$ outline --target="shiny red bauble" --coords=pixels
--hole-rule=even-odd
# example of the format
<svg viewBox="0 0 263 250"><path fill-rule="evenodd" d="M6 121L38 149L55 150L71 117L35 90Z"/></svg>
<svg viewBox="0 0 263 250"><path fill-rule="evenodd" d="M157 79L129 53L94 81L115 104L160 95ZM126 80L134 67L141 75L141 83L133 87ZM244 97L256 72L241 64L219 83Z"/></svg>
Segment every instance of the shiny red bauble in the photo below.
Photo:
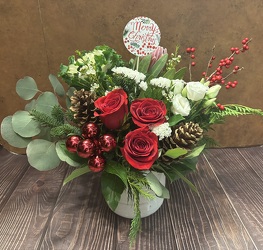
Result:
<svg viewBox="0 0 263 250"><path fill-rule="evenodd" d="M117 143L115 137L110 134L104 134L106 135L102 135L99 139L99 142L101 150L107 152L108 152L115 148Z"/></svg>
<svg viewBox="0 0 263 250"><path fill-rule="evenodd" d="M93 155L94 155L96 148L96 146L92 139L87 139L80 141L78 144L77 149L77 153L80 157L85 158L87 158Z"/></svg>
<svg viewBox="0 0 263 250"><path fill-rule="evenodd" d="M93 123L87 123L83 125L82 130L82 136L85 138L95 138L100 132L99 126L97 124Z"/></svg>
<svg viewBox="0 0 263 250"><path fill-rule="evenodd" d="M83 139L79 136L77 135L73 135L69 137L68 137L66 141L66 147L69 152L75 153L77 151L77 147L78 143Z"/></svg>
<svg viewBox="0 0 263 250"><path fill-rule="evenodd" d="M105 159L102 155L98 155L90 157L88 164L89 167L92 172L98 172L102 171L105 167L106 160Z"/></svg>

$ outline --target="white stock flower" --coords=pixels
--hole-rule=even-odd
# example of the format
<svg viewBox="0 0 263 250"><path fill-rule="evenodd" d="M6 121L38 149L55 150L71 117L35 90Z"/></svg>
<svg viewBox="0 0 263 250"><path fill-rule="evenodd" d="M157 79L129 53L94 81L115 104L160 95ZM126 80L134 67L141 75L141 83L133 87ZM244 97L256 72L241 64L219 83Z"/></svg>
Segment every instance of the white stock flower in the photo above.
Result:
<svg viewBox="0 0 263 250"><path fill-rule="evenodd" d="M68 72L69 74L73 74L78 73L78 66L74 65L75 64L70 64L68 68Z"/></svg>
<svg viewBox="0 0 263 250"><path fill-rule="evenodd" d="M90 88L91 93L92 92L94 92L99 88L99 84L95 83L93 83L93 84Z"/></svg>
<svg viewBox="0 0 263 250"><path fill-rule="evenodd" d="M187 94L187 98L194 101L198 101L204 98L205 95L209 88L209 87L203 85L202 83L198 82L188 82L186 86Z"/></svg>
<svg viewBox="0 0 263 250"><path fill-rule="evenodd" d="M142 90L146 91L146 90L148 87L147 82L141 81L139 85L139 86Z"/></svg>
<svg viewBox="0 0 263 250"><path fill-rule="evenodd" d="M129 68L125 67L116 67L112 69L113 72L117 74L119 74L131 79L135 80L136 83L139 83L145 79L146 77L143 73L136 71L138 70L133 70Z"/></svg>
<svg viewBox="0 0 263 250"><path fill-rule="evenodd" d="M161 125L155 126L151 128L152 132L156 134L159 138L159 140L161 140L165 138L166 137L167 137L171 136L172 131L170 127L168 122L162 124Z"/></svg>
<svg viewBox="0 0 263 250"><path fill-rule="evenodd" d="M207 92L206 91L206 96L211 99L211 98L215 98L218 94L221 88L221 86L217 84L218 85L215 85L209 88Z"/></svg>
<svg viewBox="0 0 263 250"><path fill-rule="evenodd" d="M171 80L166 78L160 77L158 78L152 78L154 79L150 80L150 84L154 86L155 86L165 89L169 89L171 86Z"/></svg>
<svg viewBox="0 0 263 250"><path fill-rule="evenodd" d="M190 104L187 98L183 97L181 94L177 94L173 99L172 101L172 105L171 110L173 114L181 114L183 116L188 116L190 112L191 109Z"/></svg>
<svg viewBox="0 0 263 250"><path fill-rule="evenodd" d="M175 79L177 80L172 80L173 90L174 95L176 95L182 92L183 89L186 83L185 81L180 79Z"/></svg>

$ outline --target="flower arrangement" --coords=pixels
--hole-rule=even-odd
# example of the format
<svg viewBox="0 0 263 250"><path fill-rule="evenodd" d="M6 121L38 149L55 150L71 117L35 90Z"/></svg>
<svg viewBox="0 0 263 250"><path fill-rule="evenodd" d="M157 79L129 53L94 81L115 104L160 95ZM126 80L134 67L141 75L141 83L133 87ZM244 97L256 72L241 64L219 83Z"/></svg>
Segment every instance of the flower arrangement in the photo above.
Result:
<svg viewBox="0 0 263 250"><path fill-rule="evenodd" d="M61 65L59 75L68 86L66 91L55 75L48 76L55 92L40 92L33 78L25 77L17 82L16 91L21 98L29 101L24 111L17 111L14 115L4 118L1 125L1 135L13 147L25 148L29 163L37 169L43 171L52 169L58 166L62 160L75 168L69 176L64 180L64 184L81 175L91 172L100 172L102 192L106 201L112 210L116 209L122 193L126 188L134 206L134 217L131 222L130 239L134 240L140 227L141 216L139 207L140 197L151 199L158 197L169 198L169 192L159 181L152 172L164 173L168 180L172 182L180 178L188 184L195 191L194 185L187 179L186 174L195 170L198 157L206 147L212 141L207 134L213 124L222 123L227 116L250 115L263 115L262 110L235 104L221 105L217 100L217 96L223 85L228 89L236 87L237 81L226 82L226 78L242 69L237 66L232 67L235 56L248 50L251 39L242 40L242 48L231 48L230 56L220 61L215 70L209 74L215 60L214 53L210 58L207 69L200 81L183 81L187 68L177 68L182 58L178 55L179 47L169 56L167 50L159 46L151 54L125 62L117 52L108 46L98 46L91 51L77 51L75 56L70 56L68 65ZM195 48L187 48L186 52L190 58L189 70L195 65L194 59ZM61 97L66 104L60 104ZM229 69L231 73L225 73Z"/></svg>

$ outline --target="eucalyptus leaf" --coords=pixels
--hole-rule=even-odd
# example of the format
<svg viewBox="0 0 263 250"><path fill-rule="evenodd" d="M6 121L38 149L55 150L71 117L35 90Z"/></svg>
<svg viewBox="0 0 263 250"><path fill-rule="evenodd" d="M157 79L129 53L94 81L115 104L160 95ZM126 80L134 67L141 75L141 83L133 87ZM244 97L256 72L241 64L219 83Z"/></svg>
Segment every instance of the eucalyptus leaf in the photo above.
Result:
<svg viewBox="0 0 263 250"><path fill-rule="evenodd" d="M194 158L200 155L203 151L206 145L207 144L203 144L203 145L197 147L192 150L191 153L190 153L184 158Z"/></svg>
<svg viewBox="0 0 263 250"><path fill-rule="evenodd" d="M175 114L175 115L169 118L168 122L170 127L171 127L177 124L185 119L182 115L178 114Z"/></svg>
<svg viewBox="0 0 263 250"><path fill-rule="evenodd" d="M33 98L39 90L38 89L35 80L31 77L27 76L22 79L18 80L17 84L16 85L16 91L19 96L25 100L29 100Z"/></svg>
<svg viewBox="0 0 263 250"><path fill-rule="evenodd" d="M26 148L29 143L30 143L31 139L29 138L24 138L20 136L13 130L12 123L12 116L7 116L2 120L1 127L1 134L2 138L8 142L11 146L19 148Z"/></svg>
<svg viewBox="0 0 263 250"><path fill-rule="evenodd" d="M73 171L63 182L63 186L64 185L76 178L89 172L90 172L90 168L89 170L88 166L83 167L79 168L78 168Z"/></svg>
<svg viewBox="0 0 263 250"><path fill-rule="evenodd" d="M56 150L57 154L61 161L63 161L67 163L71 166L75 167L79 167L80 166L86 162L87 162L87 160L78 156L76 153L72 153L67 150L65 143L65 141L58 141L56 144Z"/></svg>
<svg viewBox="0 0 263 250"><path fill-rule="evenodd" d="M51 112L54 106L59 104L57 97L51 92L44 92L37 98L36 109L37 110L46 113L47 115L51 114Z"/></svg>
<svg viewBox="0 0 263 250"><path fill-rule="evenodd" d="M117 207L121 196L121 195L125 189L125 186L122 180L117 176L104 171L102 174L101 179L101 181L102 193L108 205L114 212Z"/></svg>
<svg viewBox="0 0 263 250"><path fill-rule="evenodd" d="M106 166L105 171L111 174L113 174L117 176L122 180L126 187L128 186L127 179L127 175L126 168L122 166L122 165L117 162L113 161L108 161Z"/></svg>
<svg viewBox="0 0 263 250"><path fill-rule="evenodd" d="M34 99L32 100L28 103L25 105L25 109L26 111L30 111L34 109L35 109L36 105L36 100Z"/></svg>
<svg viewBox="0 0 263 250"><path fill-rule="evenodd" d="M50 82L54 90L54 91L57 95L62 97L65 96L65 91L63 86L59 81L55 75L51 74L50 73L49 78Z"/></svg>
<svg viewBox="0 0 263 250"><path fill-rule="evenodd" d="M186 149L180 148L175 148L173 149L167 150L164 155L169 157L173 159L175 159L183 155L187 154L188 151Z"/></svg>
<svg viewBox="0 0 263 250"><path fill-rule="evenodd" d="M151 55L146 55L148 56L143 57L139 64L139 66L138 71L144 74L146 74L150 65L151 61Z"/></svg>
<svg viewBox="0 0 263 250"><path fill-rule="evenodd" d="M50 170L55 168L60 164L60 160L56 152L56 148L55 143L41 139L35 139L28 144L26 152L30 165L38 170L43 171L45 171Z"/></svg>
<svg viewBox="0 0 263 250"><path fill-rule="evenodd" d="M35 136L39 134L41 130L38 122L34 120L32 116L26 111L18 111L13 115L12 120L12 122L13 130L18 134L23 137L27 137L26 138Z"/></svg>

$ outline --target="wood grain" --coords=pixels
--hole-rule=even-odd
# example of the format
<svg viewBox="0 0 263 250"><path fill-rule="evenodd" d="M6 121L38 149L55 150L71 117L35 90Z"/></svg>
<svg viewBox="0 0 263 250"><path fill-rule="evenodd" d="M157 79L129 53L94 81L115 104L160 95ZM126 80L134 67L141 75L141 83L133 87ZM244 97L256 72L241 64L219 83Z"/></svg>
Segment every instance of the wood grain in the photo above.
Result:
<svg viewBox="0 0 263 250"><path fill-rule="evenodd" d="M260 161L260 154L262 156L263 148L257 147L257 161L253 156L249 156L249 154L243 155L237 149L231 148L233 149L210 150L206 153L206 157L210 164L210 165L228 196L233 206L250 235L258 249L263 249L263 185L262 176L259 176L262 170L262 157Z"/></svg>
<svg viewBox="0 0 263 250"><path fill-rule="evenodd" d="M52 214L61 186L62 180L64 179L66 167L62 165L54 170L46 172L40 172L30 167L19 183L2 210L0 214L1 221L0 228L0 235L1 249L15 250L18 249L37 249L38 244L42 241L42 236L46 229L47 224L51 218ZM20 156L13 156L16 163ZM15 167L15 164L9 167Z"/></svg>

